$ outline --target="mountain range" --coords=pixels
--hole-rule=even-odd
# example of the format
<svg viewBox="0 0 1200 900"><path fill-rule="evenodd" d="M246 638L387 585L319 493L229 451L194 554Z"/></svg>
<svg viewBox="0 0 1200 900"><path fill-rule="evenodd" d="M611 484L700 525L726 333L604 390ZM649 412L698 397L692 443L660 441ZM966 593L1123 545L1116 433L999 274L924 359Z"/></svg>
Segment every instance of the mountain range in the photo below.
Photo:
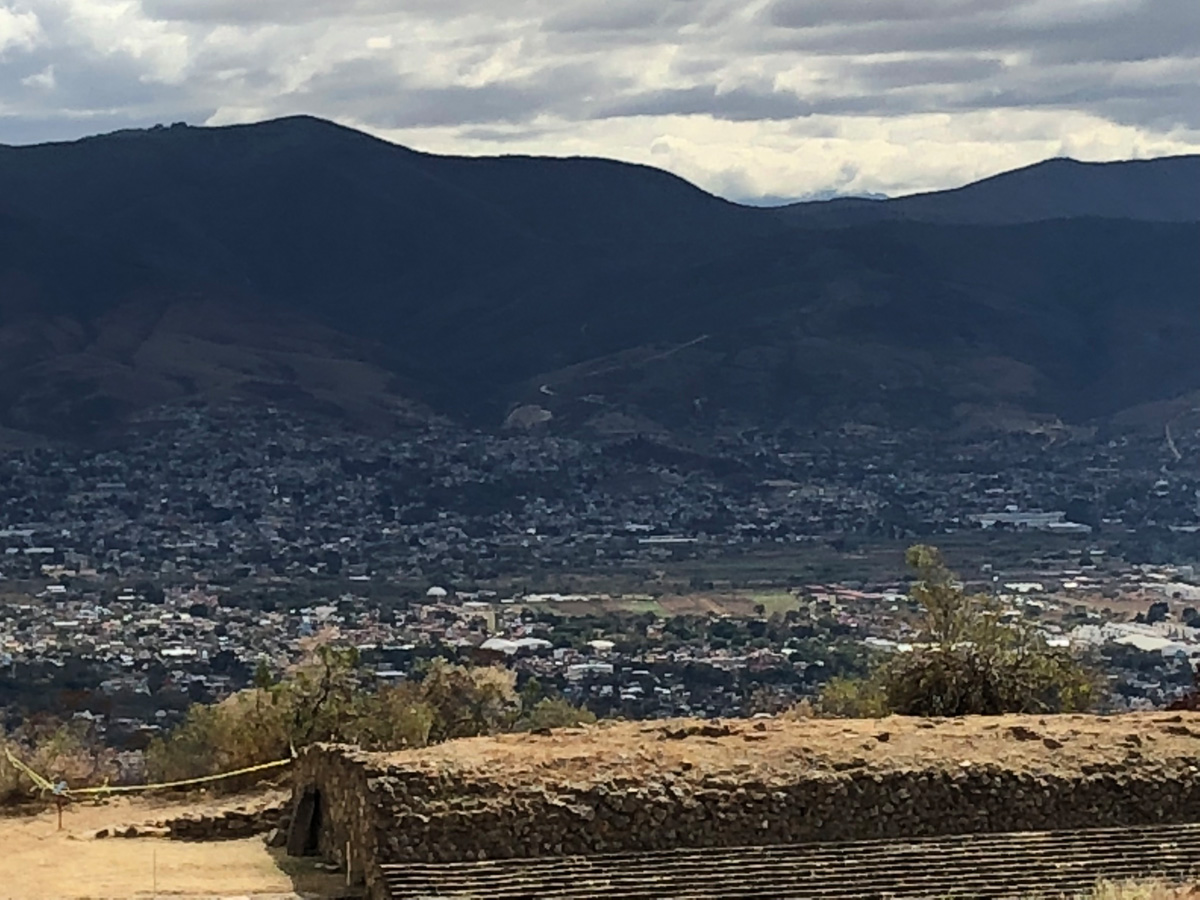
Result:
<svg viewBox="0 0 1200 900"><path fill-rule="evenodd" d="M531 425L582 433L715 428L787 423L818 428L853 421L901 427L1034 427L1046 421L1085 422L1185 408L1200 382L1200 156L1099 164L1056 159L953 190L892 199L838 199L764 208L732 204L654 168L590 158L456 158L416 152L325 121L298 116L246 126L125 131L66 143L0 148L0 427L61 437L87 437L151 405L246 395L321 413L367 428L439 413L487 427Z"/></svg>

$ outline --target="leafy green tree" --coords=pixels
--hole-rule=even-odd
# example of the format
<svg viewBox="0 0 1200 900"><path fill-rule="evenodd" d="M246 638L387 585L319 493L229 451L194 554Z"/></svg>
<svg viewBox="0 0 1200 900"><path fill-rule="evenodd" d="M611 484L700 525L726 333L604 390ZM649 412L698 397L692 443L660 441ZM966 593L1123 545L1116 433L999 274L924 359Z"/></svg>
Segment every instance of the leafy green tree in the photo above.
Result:
<svg viewBox="0 0 1200 900"><path fill-rule="evenodd" d="M257 664L253 678L253 686L259 690L266 691L275 683L275 679L272 673L269 665L266 659L260 658Z"/></svg>

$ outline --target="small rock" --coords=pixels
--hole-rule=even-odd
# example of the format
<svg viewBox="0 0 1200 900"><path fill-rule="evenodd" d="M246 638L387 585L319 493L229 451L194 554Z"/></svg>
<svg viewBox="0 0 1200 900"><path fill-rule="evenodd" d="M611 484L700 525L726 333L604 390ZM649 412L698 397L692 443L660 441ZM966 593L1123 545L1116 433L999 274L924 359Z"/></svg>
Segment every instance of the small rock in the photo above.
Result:
<svg viewBox="0 0 1200 900"><path fill-rule="evenodd" d="M1031 729L1019 725L1008 728L1009 735L1016 740L1021 741L1031 741L1040 739L1042 736Z"/></svg>

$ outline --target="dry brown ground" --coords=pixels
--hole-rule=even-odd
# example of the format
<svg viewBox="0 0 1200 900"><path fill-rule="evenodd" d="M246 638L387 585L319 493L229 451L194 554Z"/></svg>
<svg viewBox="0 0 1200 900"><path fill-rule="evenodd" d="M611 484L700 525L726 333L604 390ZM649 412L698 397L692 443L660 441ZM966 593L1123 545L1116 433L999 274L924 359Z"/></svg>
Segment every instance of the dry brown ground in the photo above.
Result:
<svg viewBox="0 0 1200 900"><path fill-rule="evenodd" d="M1132 884L1113 883L1101 885L1096 891L1079 900L1195 900L1200 897L1200 886L1178 886L1158 883Z"/></svg>
<svg viewBox="0 0 1200 900"><path fill-rule="evenodd" d="M688 777L822 771L849 765L877 770L992 764L1016 771L1074 774L1084 765L1129 763L1136 759L1139 766L1195 758L1200 765L1200 714L1156 712L1107 717L1081 715L977 717L941 720L894 717L877 720L784 719L603 723L586 728L556 730L549 736L518 734L458 741L397 755L396 763L440 772L448 770L513 783L630 779L657 772L688 773ZM692 732L682 739L662 739L664 732Z"/></svg>
<svg viewBox="0 0 1200 900"><path fill-rule="evenodd" d="M277 850L269 850L262 838L199 843L150 838L124 839L96 839L92 836L100 829L150 823L187 812L204 812L218 804L192 801L167 803L147 800L114 800L103 806L75 805L64 812L63 831L58 830L54 811L0 819L0 899L15 900L129 900L158 897L176 900L212 900L237 897L258 900L293 900L298 897L335 897L341 893L345 877L319 871L310 860L291 860Z"/></svg>

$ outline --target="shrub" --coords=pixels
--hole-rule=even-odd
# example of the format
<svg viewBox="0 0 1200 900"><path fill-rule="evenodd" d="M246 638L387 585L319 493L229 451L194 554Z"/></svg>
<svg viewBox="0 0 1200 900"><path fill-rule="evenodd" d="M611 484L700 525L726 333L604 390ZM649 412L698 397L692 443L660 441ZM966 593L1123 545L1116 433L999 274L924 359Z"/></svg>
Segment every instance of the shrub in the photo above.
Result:
<svg viewBox="0 0 1200 900"><path fill-rule="evenodd" d="M214 705L195 705L190 708L183 723L165 737L154 740L146 751L147 770L152 781L174 781L235 770L286 758L296 736L293 727L293 712L286 699L277 692L252 689L231 696Z"/></svg>
<svg viewBox="0 0 1200 900"><path fill-rule="evenodd" d="M9 804L32 800L39 794L32 780L8 760L7 751L35 772L53 783L64 781L71 785L90 785L115 781L118 775L115 752L104 747L86 723L64 723L51 719L42 719L27 724L0 745L0 803Z"/></svg>
<svg viewBox="0 0 1200 900"><path fill-rule="evenodd" d="M548 698L538 701L518 722L513 730L530 731L545 729L579 726L596 723L596 715L586 709L575 706L565 699L559 698Z"/></svg>
<svg viewBox="0 0 1200 900"><path fill-rule="evenodd" d="M544 699L532 706L522 719L522 705L515 688L516 674L500 667L463 667L435 659L424 672L422 679L370 691L362 681L356 652L322 645L273 684L264 672L256 677L256 687L234 695L214 705L192 707L181 725L147 749L147 766L154 780L174 781L234 770L286 758L292 751L319 740L352 743L374 750L394 750L423 747L433 742L511 730L521 722L522 727L552 727L594 721L594 716L563 701ZM221 786L239 788L245 782Z"/></svg>
<svg viewBox="0 0 1200 900"><path fill-rule="evenodd" d="M890 713L923 716L993 715L1007 713L1044 713L1084 711L1094 704L1100 681L1091 669L1067 650L1049 647L1044 638L1027 624L1009 625L1002 621L999 608L990 597L967 595L934 547L919 545L909 549L906 559L918 576L911 593L924 612L924 646L907 653L897 653L877 667L866 680L833 680L822 691L819 706L827 714L871 717Z"/></svg>
<svg viewBox="0 0 1200 900"><path fill-rule="evenodd" d="M474 668L451 665L438 658L429 666L421 683L422 698L435 713L429 736L431 742L488 734L509 730L520 714L520 701L516 691L516 673L497 666Z"/></svg>
<svg viewBox="0 0 1200 900"><path fill-rule="evenodd" d="M882 718L891 712L884 688L876 679L854 679L837 677L826 683L819 695L816 710L823 716L850 718Z"/></svg>
<svg viewBox="0 0 1200 900"><path fill-rule="evenodd" d="M362 713L345 730L344 739L370 750L394 750L425 747L430 741L430 735L437 717L437 711L424 699L420 684L407 682L394 686L385 687L376 693L362 697Z"/></svg>

